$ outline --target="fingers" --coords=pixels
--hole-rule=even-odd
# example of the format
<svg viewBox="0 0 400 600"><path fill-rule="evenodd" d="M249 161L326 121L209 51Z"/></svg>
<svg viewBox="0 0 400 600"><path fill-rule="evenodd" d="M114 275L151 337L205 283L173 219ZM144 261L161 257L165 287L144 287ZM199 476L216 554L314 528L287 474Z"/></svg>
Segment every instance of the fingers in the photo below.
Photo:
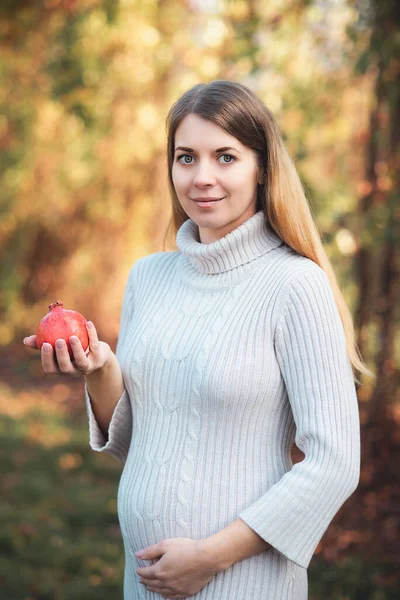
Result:
<svg viewBox="0 0 400 600"><path fill-rule="evenodd" d="M38 347L36 341L36 335L32 335L24 338L23 343L29 347L33 348L38 349Z"/></svg>
<svg viewBox="0 0 400 600"><path fill-rule="evenodd" d="M66 342L62 339L56 339L55 350L52 345L46 342L42 346L41 351L42 365L45 373L70 374L76 373L76 369L72 363L68 350Z"/></svg>
<svg viewBox="0 0 400 600"><path fill-rule="evenodd" d="M59 368L55 356L54 350L51 344L44 342L41 348L41 357L43 369L46 373L59 373Z"/></svg>
<svg viewBox="0 0 400 600"><path fill-rule="evenodd" d="M43 368L46 373L60 373L57 362L53 347L50 343L44 342L40 350L42 363ZM36 335L32 335L24 338L23 343L30 348L39 349L36 342Z"/></svg>
<svg viewBox="0 0 400 600"><path fill-rule="evenodd" d="M66 342L61 338L56 340L55 347L55 353L58 365L61 372L66 373L73 373L75 370L71 360Z"/></svg>
<svg viewBox="0 0 400 600"><path fill-rule="evenodd" d="M94 325L90 320L86 324L87 329L89 338L89 347L91 352L95 352L98 350L99 346L99 341L96 329Z"/></svg>
<svg viewBox="0 0 400 600"><path fill-rule="evenodd" d="M81 371L85 372L89 369L90 363L87 355L84 351L81 342L77 336L70 336L69 341L73 352L74 358L73 365Z"/></svg>
<svg viewBox="0 0 400 600"><path fill-rule="evenodd" d="M76 336L71 336L69 341L75 358L71 359L66 342L62 339L56 340L55 349L48 343L43 343L41 350L42 365L45 373L70 374L79 374L86 371L89 367L89 361L85 353L79 340Z"/></svg>

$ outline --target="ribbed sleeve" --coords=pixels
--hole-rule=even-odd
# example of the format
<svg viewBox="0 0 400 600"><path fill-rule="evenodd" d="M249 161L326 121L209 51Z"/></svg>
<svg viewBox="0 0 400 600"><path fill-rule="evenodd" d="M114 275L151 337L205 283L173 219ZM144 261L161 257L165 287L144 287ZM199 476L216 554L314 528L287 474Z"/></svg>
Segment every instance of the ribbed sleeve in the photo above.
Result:
<svg viewBox="0 0 400 600"><path fill-rule="evenodd" d="M128 453L132 435L132 409L129 394L126 388L118 400L110 422L108 434L108 440L104 435L98 424L92 409L91 399L85 382L85 398L87 411L89 422L89 443L92 449L99 452L107 452L123 463L125 463ZM117 344L116 353L117 360L121 361L123 356L127 333L129 330L129 324L133 315L134 305L135 273L137 269L138 260L130 271L124 293L120 322L120 331Z"/></svg>
<svg viewBox="0 0 400 600"><path fill-rule="evenodd" d="M90 396L85 382L85 398L89 423L89 444L94 451L103 452L107 452L123 463L126 461L132 434L132 413L129 395L126 388L119 399L115 408L110 422L108 434L108 440L104 435L98 424L92 409Z"/></svg>
<svg viewBox="0 0 400 600"><path fill-rule="evenodd" d="M288 286L282 312L276 329L275 350L296 426L295 444L305 453L305 458L290 469L285 475L254 503L240 513L239 517L264 539L297 565L307 568L318 543L338 510L358 486L360 470L360 425L357 399L351 366L346 350L344 330L329 281L324 271L318 265L310 270L293 278Z"/></svg>

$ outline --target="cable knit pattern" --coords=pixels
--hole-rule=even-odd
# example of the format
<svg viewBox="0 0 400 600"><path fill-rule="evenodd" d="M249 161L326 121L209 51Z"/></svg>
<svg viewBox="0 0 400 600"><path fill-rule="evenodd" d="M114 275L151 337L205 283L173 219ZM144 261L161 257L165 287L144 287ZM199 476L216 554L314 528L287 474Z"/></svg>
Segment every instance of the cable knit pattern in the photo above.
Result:
<svg viewBox="0 0 400 600"><path fill-rule="evenodd" d="M219 573L191 599L211 600L307 600L307 568L319 542L336 513L358 485L360 468L360 429L357 399L341 321L327 276L319 266L282 242L259 211L223 238L209 244L201 244L197 225L189 218L177 231L177 251L155 253L137 260L129 274L122 305L120 334L116 352L126 387L114 411L106 440L96 421L86 385L85 392L91 449L110 453L124 465L118 490L118 512L125 552L124 600L159 600L163 597L141 585L135 569L151 563L135 558L135 552L166 538L185 537L200 539L213 535L240 517L272 547ZM306 457L293 466L290 451L294 441Z"/></svg>

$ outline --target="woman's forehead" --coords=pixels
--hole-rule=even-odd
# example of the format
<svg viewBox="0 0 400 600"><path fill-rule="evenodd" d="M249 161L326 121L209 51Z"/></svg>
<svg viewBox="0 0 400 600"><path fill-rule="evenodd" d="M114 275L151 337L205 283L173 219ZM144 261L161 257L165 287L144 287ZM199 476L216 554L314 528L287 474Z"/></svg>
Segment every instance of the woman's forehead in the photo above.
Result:
<svg viewBox="0 0 400 600"><path fill-rule="evenodd" d="M244 147L237 138L230 135L221 128L213 123L196 115L190 114L183 118L175 133L175 146L176 150L180 146L186 149L210 151L212 152L221 147L232 147L241 152L244 152Z"/></svg>

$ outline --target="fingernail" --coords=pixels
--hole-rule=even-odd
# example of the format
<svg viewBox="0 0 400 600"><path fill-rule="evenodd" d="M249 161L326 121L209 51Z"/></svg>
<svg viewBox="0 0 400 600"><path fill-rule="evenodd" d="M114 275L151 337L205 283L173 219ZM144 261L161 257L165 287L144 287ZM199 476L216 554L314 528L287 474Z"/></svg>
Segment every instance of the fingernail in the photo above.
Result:
<svg viewBox="0 0 400 600"><path fill-rule="evenodd" d="M89 329L93 328L93 323L90 321L89 320L86 324Z"/></svg>
<svg viewBox="0 0 400 600"><path fill-rule="evenodd" d="M43 345L43 351L46 353L50 353L51 349L51 345L46 343L44 344Z"/></svg>
<svg viewBox="0 0 400 600"><path fill-rule="evenodd" d="M73 344L76 344L78 340L79 339L75 336L71 336L70 338L70 342Z"/></svg>
<svg viewBox="0 0 400 600"><path fill-rule="evenodd" d="M26 337L23 339L23 343L26 344L27 337Z"/></svg>
<svg viewBox="0 0 400 600"><path fill-rule="evenodd" d="M136 556L140 558L142 558L144 555L145 554L144 551L139 551L135 553L135 557Z"/></svg>
<svg viewBox="0 0 400 600"><path fill-rule="evenodd" d="M56 343L56 347L60 349L63 348L64 344L63 340L57 340Z"/></svg>

